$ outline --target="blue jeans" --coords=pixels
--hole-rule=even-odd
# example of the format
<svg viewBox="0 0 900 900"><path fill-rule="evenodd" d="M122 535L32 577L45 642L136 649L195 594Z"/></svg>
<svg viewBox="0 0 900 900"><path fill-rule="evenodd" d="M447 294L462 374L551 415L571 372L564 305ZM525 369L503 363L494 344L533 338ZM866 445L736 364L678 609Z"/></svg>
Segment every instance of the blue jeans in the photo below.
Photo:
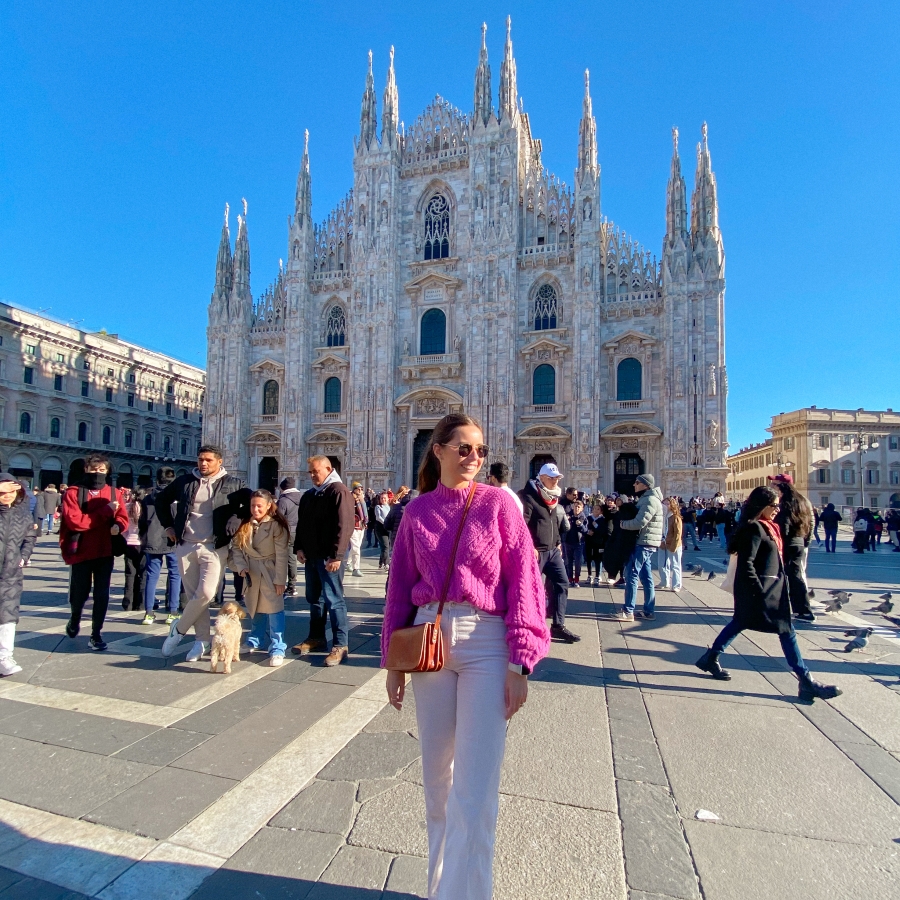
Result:
<svg viewBox="0 0 900 900"><path fill-rule="evenodd" d="M727 549L727 543L725 533L725 523L719 523L715 525L719 540L721 549Z"/></svg>
<svg viewBox="0 0 900 900"><path fill-rule="evenodd" d="M348 647L348 625L347 612L342 583L345 566L343 559L337 572L329 572L326 568L326 559L307 559L305 566L305 589L306 599L310 606L310 627L309 636L313 639L326 640L326 623L329 618L333 637L333 646Z"/></svg>
<svg viewBox="0 0 900 900"><path fill-rule="evenodd" d="M268 649L269 655L273 656L277 655L284 656L286 649L286 643L284 639L285 623L285 611L274 613L258 613L253 617L251 632L246 641L247 644L255 649ZM268 633L268 647L263 647Z"/></svg>
<svg viewBox="0 0 900 900"><path fill-rule="evenodd" d="M625 569L625 586L624 607L626 611L634 612L639 578L644 590L644 613L653 614L655 607L655 592L653 574L653 556L657 548L638 544L633 552Z"/></svg>
<svg viewBox="0 0 900 900"><path fill-rule="evenodd" d="M825 528L825 544L826 552L836 552L836 542L837 528L831 529L829 528Z"/></svg>
<svg viewBox="0 0 900 900"><path fill-rule="evenodd" d="M575 544L563 543L562 546L564 561L567 575L569 582L578 581L580 577L583 559L583 548L581 544Z"/></svg>
<svg viewBox="0 0 900 900"><path fill-rule="evenodd" d="M695 524L691 522L683 522L683 543L686 547L688 544L688 537L690 536L693 542L693 547L697 547L699 542Z"/></svg>
<svg viewBox="0 0 900 900"><path fill-rule="evenodd" d="M42 521L47 533L48 534L52 533L52 528L54 520L54 513L50 513L44 517Z"/></svg>
<svg viewBox="0 0 900 900"><path fill-rule="evenodd" d="M779 634L780 643L787 663L792 670L802 679L809 678L810 674L801 654L796 638L796 633L792 629L788 632ZM743 630L733 618L723 629L715 640L711 648L712 652L718 654L724 651Z"/></svg>
<svg viewBox="0 0 900 900"><path fill-rule="evenodd" d="M179 594L181 582L181 577L174 548L171 552L164 554L154 554L146 553L144 604L147 614L154 609L156 590L161 573L163 560L165 560L167 571L167 590L166 594L167 612L172 613L177 612L179 604Z"/></svg>

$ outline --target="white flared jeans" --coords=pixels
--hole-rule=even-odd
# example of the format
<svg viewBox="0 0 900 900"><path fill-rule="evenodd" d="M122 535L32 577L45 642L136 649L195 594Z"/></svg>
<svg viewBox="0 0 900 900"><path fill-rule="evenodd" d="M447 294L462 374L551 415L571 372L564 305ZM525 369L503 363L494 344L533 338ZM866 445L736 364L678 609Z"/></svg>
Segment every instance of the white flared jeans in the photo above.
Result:
<svg viewBox="0 0 900 900"><path fill-rule="evenodd" d="M468 603L446 603L441 622L446 662L441 672L412 674L412 680L422 755L429 851L429 900L490 900L492 893L492 871L499 800L499 786L506 739L505 686L509 657L504 620L498 616L486 614ZM437 602L419 609L414 624L436 620Z"/></svg>

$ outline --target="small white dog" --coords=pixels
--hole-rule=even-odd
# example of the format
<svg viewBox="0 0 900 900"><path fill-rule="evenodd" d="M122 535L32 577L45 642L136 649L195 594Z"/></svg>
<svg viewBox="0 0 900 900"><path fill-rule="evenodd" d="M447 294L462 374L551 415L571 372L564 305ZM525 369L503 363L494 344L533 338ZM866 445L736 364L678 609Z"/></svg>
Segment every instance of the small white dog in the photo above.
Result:
<svg viewBox="0 0 900 900"><path fill-rule="evenodd" d="M212 643L210 672L217 673L219 660L223 662L225 674L231 674L231 664L233 660L239 660L240 648L242 633L241 619L246 617L246 613L240 605L233 601L229 601L223 604L215 622L215 633Z"/></svg>

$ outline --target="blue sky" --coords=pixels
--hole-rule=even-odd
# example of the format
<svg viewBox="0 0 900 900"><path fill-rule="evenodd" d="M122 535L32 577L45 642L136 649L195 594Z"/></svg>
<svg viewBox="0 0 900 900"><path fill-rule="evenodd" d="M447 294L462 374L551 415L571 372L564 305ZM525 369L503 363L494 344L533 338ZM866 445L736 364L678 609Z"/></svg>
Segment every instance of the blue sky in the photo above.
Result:
<svg viewBox="0 0 900 900"><path fill-rule="evenodd" d="M351 186L351 158L369 49L374 50L376 89L381 98L390 45L395 45L401 118L410 124L436 93L469 111L482 22L486 20L496 93L506 14L512 15L519 88L549 169L572 184L584 68L590 69L603 183L603 212L657 255L661 246L672 124L681 128L683 165L690 190L701 123L708 122L727 260L726 320L731 450L764 437L770 415L802 406L900 408L896 379L900 261L900 4L893 2L828 2L428 3L153 2L29 2L4 3L0 16L0 298L121 335L203 365L206 318L223 205L248 198L253 293L263 291L283 258L304 127L310 130L314 217L320 221Z"/></svg>

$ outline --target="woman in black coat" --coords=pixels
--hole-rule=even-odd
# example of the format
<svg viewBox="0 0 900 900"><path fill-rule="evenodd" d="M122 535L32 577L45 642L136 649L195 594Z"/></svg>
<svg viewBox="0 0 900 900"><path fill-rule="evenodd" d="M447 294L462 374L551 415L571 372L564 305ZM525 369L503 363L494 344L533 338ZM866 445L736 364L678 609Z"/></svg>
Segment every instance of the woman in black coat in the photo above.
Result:
<svg viewBox="0 0 900 900"><path fill-rule="evenodd" d="M37 537L37 531L22 485L9 473L0 473L0 576L0 676L12 675L22 671L13 658L13 652L16 626L19 619L19 604L23 586L23 569L30 557Z"/></svg>
<svg viewBox="0 0 900 900"><path fill-rule="evenodd" d="M780 493L770 485L754 488L744 505L738 529L733 534L728 547L729 553L737 555L734 583L734 616L717 637L712 646L696 663L697 667L720 680L730 680L732 675L719 664L718 657L744 629L778 634L787 663L799 678L799 699L811 701L817 698L830 699L843 693L835 686L827 686L813 680L801 654L792 625L787 580L782 555L781 533L774 521L780 502Z"/></svg>
<svg viewBox="0 0 900 900"><path fill-rule="evenodd" d="M628 562L636 545L638 535L638 531L626 531L621 528L621 521L629 521L637 516L637 506L629 501L618 505L618 509L611 517L609 536L604 550L603 567L610 579L618 579L615 585L624 584L623 572L625 566Z"/></svg>
<svg viewBox="0 0 900 900"><path fill-rule="evenodd" d="M805 568L813 523L813 508L808 499L794 488L792 475L778 474L772 480L773 485L780 493L780 508L774 520L779 527L783 543L783 559L787 580L790 603L794 616L805 621L814 622L816 618L810 607Z"/></svg>

